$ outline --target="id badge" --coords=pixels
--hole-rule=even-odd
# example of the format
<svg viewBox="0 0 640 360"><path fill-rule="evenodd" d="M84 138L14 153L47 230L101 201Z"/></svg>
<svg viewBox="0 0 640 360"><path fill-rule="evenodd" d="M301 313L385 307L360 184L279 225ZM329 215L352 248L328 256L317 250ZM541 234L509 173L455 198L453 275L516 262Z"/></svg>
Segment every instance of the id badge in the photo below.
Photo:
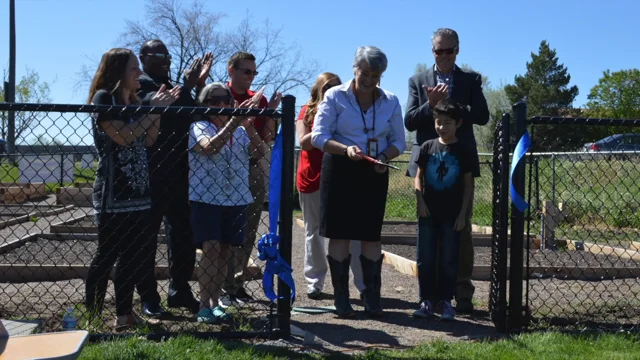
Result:
<svg viewBox="0 0 640 360"><path fill-rule="evenodd" d="M377 158L378 154L378 140L374 138L375 139L368 139L367 146L367 155L374 158Z"/></svg>

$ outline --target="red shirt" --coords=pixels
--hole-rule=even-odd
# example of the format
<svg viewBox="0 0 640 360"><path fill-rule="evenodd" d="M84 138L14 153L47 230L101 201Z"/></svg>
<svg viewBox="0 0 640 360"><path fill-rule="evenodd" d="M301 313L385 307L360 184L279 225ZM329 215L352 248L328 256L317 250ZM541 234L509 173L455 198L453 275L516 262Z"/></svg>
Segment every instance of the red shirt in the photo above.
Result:
<svg viewBox="0 0 640 360"><path fill-rule="evenodd" d="M296 184L299 192L302 193L312 193L320 189L320 180L322 160L324 155L322 151L316 148L309 150L302 150L300 154L300 159L298 167ZM297 121L303 121L307 109L307 105L304 105L301 110L299 115ZM308 128L311 130L313 123Z"/></svg>
<svg viewBox="0 0 640 360"><path fill-rule="evenodd" d="M227 85L235 101L237 101L238 105L255 95L256 91L249 90L244 94L239 94L235 92L231 86L230 82L228 82ZM256 130L260 137L264 140L267 134L265 132L265 125L269 118L262 116L258 116L254 121L254 126ZM259 108L268 108L268 102L265 96L263 95L260 100ZM275 138L275 133L271 134L272 139Z"/></svg>

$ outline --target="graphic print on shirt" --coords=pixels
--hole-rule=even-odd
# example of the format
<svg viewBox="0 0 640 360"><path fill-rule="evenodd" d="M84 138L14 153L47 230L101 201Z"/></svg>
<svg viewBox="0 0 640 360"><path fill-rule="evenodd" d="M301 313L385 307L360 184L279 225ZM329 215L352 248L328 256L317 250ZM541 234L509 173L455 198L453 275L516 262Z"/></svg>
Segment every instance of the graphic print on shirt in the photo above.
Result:
<svg viewBox="0 0 640 360"><path fill-rule="evenodd" d="M436 190L440 191L454 186L459 175L460 171L460 165L458 159L453 155L445 151L432 154L429 159L425 170L427 183L433 187Z"/></svg>
<svg viewBox="0 0 640 360"><path fill-rule="evenodd" d="M139 137L134 141L130 147L120 147L118 154L118 159L121 170L126 176L130 186L141 194L144 194L149 186L148 166L146 149L145 149L143 137Z"/></svg>

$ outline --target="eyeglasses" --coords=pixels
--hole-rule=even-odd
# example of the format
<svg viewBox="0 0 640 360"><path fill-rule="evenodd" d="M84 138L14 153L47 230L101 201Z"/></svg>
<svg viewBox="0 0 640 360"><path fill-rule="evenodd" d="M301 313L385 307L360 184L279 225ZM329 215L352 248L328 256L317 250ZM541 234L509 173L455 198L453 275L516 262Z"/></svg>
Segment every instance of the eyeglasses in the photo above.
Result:
<svg viewBox="0 0 640 360"><path fill-rule="evenodd" d="M454 53L457 48L457 46L453 48L437 49L433 49L433 51L436 55L440 55L439 56L444 54L451 55Z"/></svg>
<svg viewBox="0 0 640 360"><path fill-rule="evenodd" d="M341 85L339 84L327 84L322 88L322 92L324 93L333 87Z"/></svg>
<svg viewBox="0 0 640 360"><path fill-rule="evenodd" d="M220 96L212 96L207 99L207 103L210 105L217 105L221 103L227 105L231 104L232 98L232 96L228 95L224 95Z"/></svg>
<svg viewBox="0 0 640 360"><path fill-rule="evenodd" d="M257 76L259 74L258 71L253 71L249 69L235 68L238 70L244 72L242 73L248 76L252 76L250 75Z"/></svg>
<svg viewBox="0 0 640 360"><path fill-rule="evenodd" d="M144 55L154 57L160 59L167 59L171 60L172 58L173 57L169 54L159 53L147 53Z"/></svg>

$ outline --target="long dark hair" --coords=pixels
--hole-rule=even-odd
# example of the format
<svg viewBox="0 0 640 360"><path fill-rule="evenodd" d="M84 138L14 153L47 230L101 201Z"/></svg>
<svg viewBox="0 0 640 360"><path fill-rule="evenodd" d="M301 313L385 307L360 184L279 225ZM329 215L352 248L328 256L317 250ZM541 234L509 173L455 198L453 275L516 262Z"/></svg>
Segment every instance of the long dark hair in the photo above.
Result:
<svg viewBox="0 0 640 360"><path fill-rule="evenodd" d="M340 78L336 74L329 72L325 72L320 74L312 87L311 92L311 99L307 103L307 108L305 114L304 123L306 126L310 126L315 116L318 104L323 100L324 95L323 88L332 81L337 79L341 83Z"/></svg>
<svg viewBox="0 0 640 360"><path fill-rule="evenodd" d="M106 90L116 97L116 102L120 104L124 103L122 92L122 82L127 70L127 65L131 58L134 54L131 50L123 48L113 48L103 54L102 58L92 81L89 92L88 103L90 104L95 94L98 90ZM135 92L129 93L129 102L132 104L137 104L141 102Z"/></svg>

